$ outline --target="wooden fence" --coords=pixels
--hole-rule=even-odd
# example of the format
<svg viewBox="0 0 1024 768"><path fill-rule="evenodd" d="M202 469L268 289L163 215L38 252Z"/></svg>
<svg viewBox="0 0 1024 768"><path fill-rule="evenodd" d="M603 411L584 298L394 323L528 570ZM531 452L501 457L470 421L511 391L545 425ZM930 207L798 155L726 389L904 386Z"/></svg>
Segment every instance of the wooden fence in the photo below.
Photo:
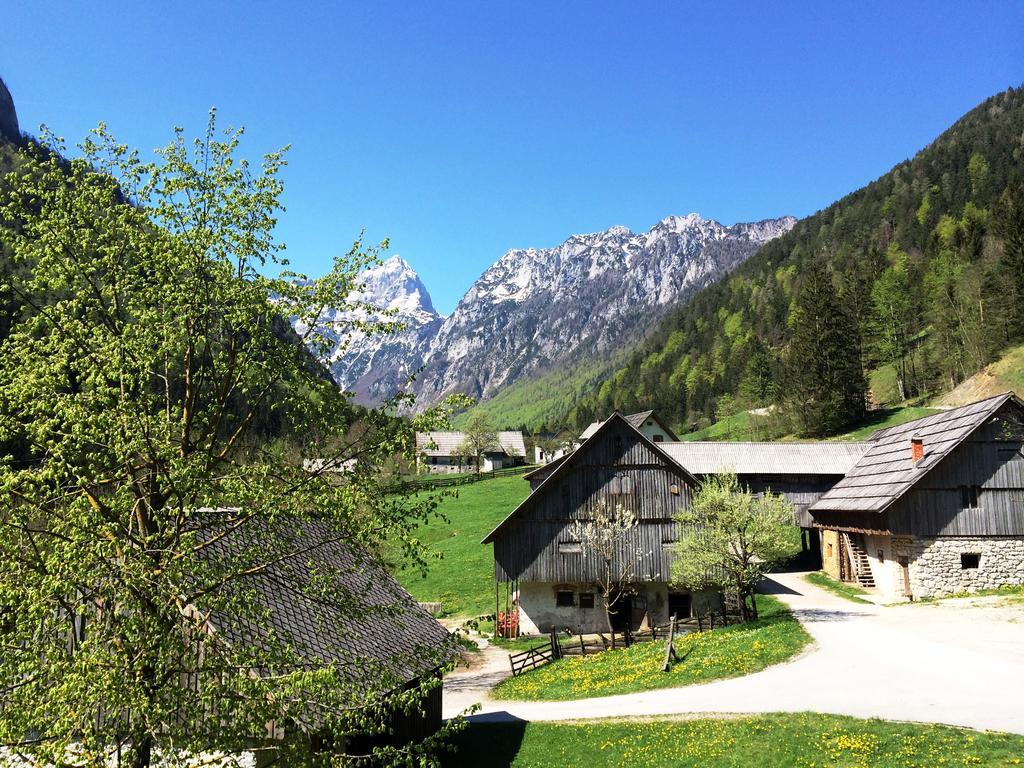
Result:
<svg viewBox="0 0 1024 768"><path fill-rule="evenodd" d="M546 642L524 651L510 654L509 659L513 676L517 676L525 671L555 660L562 658L562 649L556 634L553 630Z"/></svg>
<svg viewBox="0 0 1024 768"><path fill-rule="evenodd" d="M536 465L525 465L496 470L491 472L484 472L453 476L440 475L419 477L410 479L402 479L392 485L391 493L427 490L469 484L485 480L524 474L537 468Z"/></svg>
<svg viewBox="0 0 1024 768"><path fill-rule="evenodd" d="M586 635L581 634L571 635L551 632L545 641L538 640L538 645L525 651L510 654L509 661L514 676L554 660L570 656L583 656L620 648L626 648L638 642L669 641L664 669L668 668L670 659L676 656L671 642L680 635L713 630L741 621L738 613L710 612L706 614L682 619L673 618L670 622L638 631L608 632Z"/></svg>

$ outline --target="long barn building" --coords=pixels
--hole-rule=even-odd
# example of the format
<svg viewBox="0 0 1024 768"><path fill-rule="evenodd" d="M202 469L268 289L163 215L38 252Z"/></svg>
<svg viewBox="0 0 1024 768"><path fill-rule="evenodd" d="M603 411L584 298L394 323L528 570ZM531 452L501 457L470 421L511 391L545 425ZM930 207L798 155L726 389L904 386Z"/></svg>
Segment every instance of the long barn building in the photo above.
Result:
<svg viewBox="0 0 1024 768"><path fill-rule="evenodd" d="M678 534L675 516L689 504L703 477L733 471L750 491L781 493L794 507L794 523L802 528L807 558L839 578L875 588L883 598L892 600L940 595L982 587L1024 583L1024 404L1010 393L875 433L865 442L761 443L681 442L651 413L612 417L589 428L575 451L525 476L532 494L483 540L494 547L497 610L516 610L520 631L529 633L563 629L586 632L606 629L597 563L572 536L574 522L589 519L599 504L625 505L640 518L626 549L641 552L628 593L618 600L613 624L638 629L720 603L718 594L689 592L671 582L672 545Z"/></svg>

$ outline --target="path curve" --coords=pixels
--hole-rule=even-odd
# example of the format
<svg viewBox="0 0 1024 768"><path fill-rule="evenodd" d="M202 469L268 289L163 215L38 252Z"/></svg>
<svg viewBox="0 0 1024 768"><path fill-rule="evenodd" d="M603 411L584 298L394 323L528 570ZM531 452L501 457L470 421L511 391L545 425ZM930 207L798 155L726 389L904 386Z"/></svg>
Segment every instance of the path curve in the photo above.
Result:
<svg viewBox="0 0 1024 768"><path fill-rule="evenodd" d="M1024 734L1024 606L999 598L957 600L937 603L881 607L850 602L807 583L799 573L773 575L764 588L786 602L814 639L814 645L795 659L743 677L669 689L564 702L519 702L490 700L487 690L464 678L458 693L445 684L445 716L459 714L475 699L483 705L475 720L573 720L614 717L722 713L812 712L946 724ZM478 683L505 677L492 657L488 674L477 677Z"/></svg>

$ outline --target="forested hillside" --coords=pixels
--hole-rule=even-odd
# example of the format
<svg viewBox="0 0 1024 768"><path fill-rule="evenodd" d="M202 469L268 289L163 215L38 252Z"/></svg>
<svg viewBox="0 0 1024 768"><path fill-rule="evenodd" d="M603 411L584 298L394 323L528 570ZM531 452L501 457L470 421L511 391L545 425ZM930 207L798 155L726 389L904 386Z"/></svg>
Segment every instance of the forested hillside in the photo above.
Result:
<svg viewBox="0 0 1024 768"><path fill-rule="evenodd" d="M566 419L580 426L613 410L628 412L653 407L678 426L701 426L739 409L779 405L791 429L806 434L836 433L859 420L872 397L896 401L953 387L991 361L1005 347L1024 338L1024 87L995 95L963 117L933 143L874 182L800 222L789 233L769 243L728 278L698 293L690 302L666 318L642 346L598 390L574 407Z"/></svg>

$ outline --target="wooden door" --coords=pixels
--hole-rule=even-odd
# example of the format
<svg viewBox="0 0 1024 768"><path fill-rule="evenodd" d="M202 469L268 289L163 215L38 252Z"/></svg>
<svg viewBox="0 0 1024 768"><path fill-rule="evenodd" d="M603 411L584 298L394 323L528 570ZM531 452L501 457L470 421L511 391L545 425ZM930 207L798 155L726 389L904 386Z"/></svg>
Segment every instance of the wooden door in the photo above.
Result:
<svg viewBox="0 0 1024 768"><path fill-rule="evenodd" d="M901 569L903 580L903 596L913 600L913 596L911 586L909 568L909 560L907 556L899 556L898 561Z"/></svg>

